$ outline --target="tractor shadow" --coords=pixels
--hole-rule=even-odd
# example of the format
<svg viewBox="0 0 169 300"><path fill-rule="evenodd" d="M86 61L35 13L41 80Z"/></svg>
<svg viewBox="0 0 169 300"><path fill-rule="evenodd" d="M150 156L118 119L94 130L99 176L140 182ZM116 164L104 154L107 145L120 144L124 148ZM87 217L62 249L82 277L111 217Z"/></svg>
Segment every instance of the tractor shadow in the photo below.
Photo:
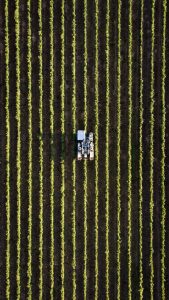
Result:
<svg viewBox="0 0 169 300"><path fill-rule="evenodd" d="M48 139L50 144L50 155L51 159L55 161L58 160L58 156L59 156L61 161L62 161L71 156L71 160L77 159L76 158L77 148L76 137L76 133L71 133L70 135L62 134L60 133L62 132L57 132L59 133L55 133L49 138L50 137L43 135L45 134L40 134L39 133L38 138L40 144L40 141L45 141L45 139Z"/></svg>

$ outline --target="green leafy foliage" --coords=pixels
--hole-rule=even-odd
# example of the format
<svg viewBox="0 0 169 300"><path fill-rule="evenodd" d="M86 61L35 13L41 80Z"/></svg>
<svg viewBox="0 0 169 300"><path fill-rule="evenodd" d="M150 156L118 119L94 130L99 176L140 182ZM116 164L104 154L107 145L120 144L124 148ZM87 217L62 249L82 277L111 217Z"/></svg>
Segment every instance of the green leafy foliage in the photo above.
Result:
<svg viewBox="0 0 169 300"><path fill-rule="evenodd" d="M142 135L143 127L143 20L144 14L143 16L144 10L144 0L142 0L141 3L141 13L140 34L140 93L139 114L139 286L140 300L144 299L143 298L143 265L142 267L143 255L142 251L143 245L142 246L143 236L142 238L143 231L142 211L143 195L143 171L142 167L143 161L143 143L142 139L143 139Z"/></svg>
<svg viewBox="0 0 169 300"><path fill-rule="evenodd" d="M131 250L132 236L132 220L131 222L132 214L132 85L133 87L132 78L132 53L133 49L132 44L132 7L133 3L132 0L129 0L129 38L128 59L129 66L128 83L128 133L128 299L131 300L132 298L132 284L131 280L132 262Z"/></svg>
<svg viewBox="0 0 169 300"><path fill-rule="evenodd" d="M61 84L60 88L61 96L61 130L62 138L65 134L65 118L64 114L65 102L65 2L66 1L62 0L61 11ZM65 196L65 170L64 157L63 158L62 156L61 165L61 299L64 300L65 296L65 291L64 287L65 275L64 259L65 253L65 236L64 238L65 232L65 202L64 204ZM62 139L62 149L63 157L64 155L64 142Z"/></svg>
<svg viewBox="0 0 169 300"><path fill-rule="evenodd" d="M6 225L6 276L6 299L9 300L10 298L10 119L9 114L10 116L9 107L9 32L8 17L9 19L8 11L9 7L8 6L8 0L6 0L5 3L5 62L6 70L5 74L6 88L6 103L5 107L6 113L6 162Z"/></svg>
<svg viewBox="0 0 169 300"><path fill-rule="evenodd" d="M54 170L55 166L54 159L52 156L53 143L54 129L54 48L54 42L53 29L54 9L54 4L53 0L50 0L50 121L51 149L50 170L50 234L51 238L50 253L50 299L53 300L54 298Z"/></svg>
<svg viewBox="0 0 169 300"><path fill-rule="evenodd" d="M154 272L153 251L154 253L153 244L153 218L154 212L153 214L154 204L154 190L153 186L154 178L154 51L155 31L155 0L152 0L152 4L151 8L152 12L151 31L151 80L150 89L151 87L150 94L150 296L151 300L154 298L154 290L153 292L154 286Z"/></svg>
<svg viewBox="0 0 169 300"><path fill-rule="evenodd" d="M39 175L39 181L40 185L39 194L39 228L39 279L39 298L42 299L43 293L43 139L40 139L39 143L39 162L40 166ZM42 30L43 32L42 23L42 1L38 0L38 9L39 35L39 43L38 48L39 54L38 59L39 57L39 124L40 134L42 137L43 131L43 69L42 56L43 52L42 37Z"/></svg>
<svg viewBox="0 0 169 300"><path fill-rule="evenodd" d="M28 254L27 273L28 281L27 285L28 289L28 299L31 300L32 298L32 90L31 92L32 86L31 78L32 72L32 66L31 57L32 59L31 50L31 0L27 0L27 17L28 21L27 38L27 55L28 77L28 115L29 113L28 120L28 134L29 138L28 153L28 202L29 200L28 207Z"/></svg>
<svg viewBox="0 0 169 300"><path fill-rule="evenodd" d="M166 295L165 280L166 282L165 273L166 273L165 268L165 246L166 238L165 234L166 230L165 228L166 216L166 205L165 184L165 163L166 135L166 108L165 99L166 95L165 90L166 68L166 25L167 5L167 1L165 0L163 2L163 27L162 48L162 97L161 101L162 109L162 120L161 135L162 139L161 146L161 156L162 154L161 163L161 200L162 206L161 227L161 284L162 296L162 300L166 300Z"/></svg>
<svg viewBox="0 0 169 300"><path fill-rule="evenodd" d="M72 101L72 117L73 133L75 136L76 132L76 0L73 0L73 9L72 30L72 78L73 82ZM73 200L72 205L73 212L72 210L72 236L73 256L72 262L73 274L73 300L77 299L76 298L76 162L74 159L73 163L72 172L73 196Z"/></svg>
<svg viewBox="0 0 169 300"><path fill-rule="evenodd" d="M106 52L105 50L106 57L106 146L105 144L106 152L105 170L106 186L106 191L105 195L106 203L106 216L105 214L106 220L106 246L105 250L106 256L106 299L109 299L109 138L110 118L109 108L110 100L110 78L109 74L110 70L109 71L110 65L109 58L110 54L109 43L109 36L110 16L110 5L109 0L107 0L106 17Z"/></svg>
<svg viewBox="0 0 169 300"><path fill-rule="evenodd" d="M17 131L17 153L16 157L17 179L17 269L16 273L17 293L17 299L20 299L21 287L20 269L21 249L21 123L20 94L20 19L19 4L20 4L19 0L15 0L15 35L16 57L16 109Z"/></svg>

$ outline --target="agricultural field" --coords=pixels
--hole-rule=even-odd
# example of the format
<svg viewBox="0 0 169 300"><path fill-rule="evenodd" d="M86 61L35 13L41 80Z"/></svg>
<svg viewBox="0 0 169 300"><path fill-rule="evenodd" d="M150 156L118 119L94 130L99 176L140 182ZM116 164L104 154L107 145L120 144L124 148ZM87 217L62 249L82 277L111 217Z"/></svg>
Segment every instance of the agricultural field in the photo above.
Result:
<svg viewBox="0 0 169 300"><path fill-rule="evenodd" d="M1 0L0 9L0 299L24 300L49 299L73 300L146 299L169 299L169 91L169 6L166 0L137 1L133 0L47 0ZM94 132L95 152L95 161L76 161L76 132L79 128Z"/></svg>

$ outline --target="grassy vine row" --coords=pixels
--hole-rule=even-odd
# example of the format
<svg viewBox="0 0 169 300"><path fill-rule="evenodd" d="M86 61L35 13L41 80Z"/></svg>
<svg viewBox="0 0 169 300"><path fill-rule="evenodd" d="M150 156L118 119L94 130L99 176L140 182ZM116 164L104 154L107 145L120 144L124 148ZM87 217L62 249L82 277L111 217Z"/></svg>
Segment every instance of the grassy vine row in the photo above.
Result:
<svg viewBox="0 0 169 300"><path fill-rule="evenodd" d="M64 238L65 232L65 206L64 202L65 198L65 175L64 154L64 145L65 125L65 118L64 114L65 100L65 2L66 1L62 0L61 9L61 88L60 86L61 92L61 126L62 144L62 148L61 169L61 299L64 300L65 296L65 291L64 287L65 275L64 261L65 251L65 236Z"/></svg>
<svg viewBox="0 0 169 300"><path fill-rule="evenodd" d="M117 299L120 300L121 279L121 224L120 220L121 212L121 170L120 155L121 135L121 4L122 6L121 0L118 0L118 54L117 75Z"/></svg>
<svg viewBox="0 0 169 300"><path fill-rule="evenodd" d="M87 161L84 161L84 299L86 300L87 298L87 229L88 231L87 222ZM84 3L84 129L87 130L87 121L88 117L87 110L87 57L88 53L87 48L87 0L85 0Z"/></svg>
<svg viewBox="0 0 169 300"><path fill-rule="evenodd" d="M165 228L166 216L166 205L165 184L165 152L166 146L165 141L166 133L165 135L166 129L166 116L165 99L166 95L165 90L166 66L166 25L167 5L167 1L165 0L163 2L163 32L162 53L162 130L161 134L162 138L161 149L162 156L161 161L161 197L162 207L161 228L161 284L162 296L162 300L166 300L165 279L165 244L166 238L165 234L166 230Z"/></svg>
<svg viewBox="0 0 169 300"><path fill-rule="evenodd" d="M106 190L105 194L106 204L106 247L105 251L106 255L106 299L108 300L109 298L109 138L110 118L109 108L110 102L110 79L109 72L110 64L109 59L110 53L109 44L109 40L110 14L110 5L109 0L107 0L106 15L106 48L105 53L106 51L106 146L105 144L106 152L105 166Z"/></svg>
<svg viewBox="0 0 169 300"><path fill-rule="evenodd" d="M8 21L9 17L8 10L8 0L6 0L5 3L5 63L6 69L5 73L6 91L6 103L5 107L6 113L6 222L7 226L6 231L6 299L9 300L10 298L10 123L9 102L9 28Z"/></svg>
<svg viewBox="0 0 169 300"><path fill-rule="evenodd" d="M27 54L28 76L28 134L29 138L28 145L28 203L28 254L27 273L28 281L27 285L28 289L28 299L31 300L32 298L32 90L31 92L32 86L31 77L32 73L32 69L31 58L32 58L31 51L31 45L32 47L31 40L31 0L27 0L27 17L28 21L27 38Z"/></svg>
<svg viewBox="0 0 169 300"><path fill-rule="evenodd" d="M133 4L132 0L129 0L129 38L128 59L129 64L128 93L129 100L128 111L128 299L131 300L132 298L132 283L131 279L132 261L131 253L132 233L132 220L131 222L132 214L132 53L133 49L132 44L132 4Z"/></svg>
<svg viewBox="0 0 169 300"><path fill-rule="evenodd" d="M17 285L16 287L17 299L20 299L21 289L20 267L21 251L21 123L20 96L20 17L19 4L20 4L19 0L15 0L15 35L16 41L15 39L16 53L16 109L17 131L17 152L16 157L17 179L17 262L16 281Z"/></svg>
<svg viewBox="0 0 169 300"><path fill-rule="evenodd" d="M152 9L151 7L152 12L151 31L151 39L152 37L151 46L151 80L150 89L151 87L150 96L150 296L151 300L153 300L154 296L154 290L153 292L154 286L154 272L153 251L154 253L153 244L153 218L154 200L153 202L154 192L153 184L154 178L154 168L153 170L154 164L154 50L155 30L155 0L152 0Z"/></svg>
<svg viewBox="0 0 169 300"><path fill-rule="evenodd" d="M143 171L142 167L143 163L143 135L142 137L143 129L143 30L144 10L144 0L141 0L141 13L140 34L140 91L139 118L139 288L140 300L144 299L143 298L143 255L142 251L143 245L143 217L142 213L143 193Z"/></svg>
<svg viewBox="0 0 169 300"><path fill-rule="evenodd" d="M72 76L73 82L72 101L72 105L73 135L77 134L76 133L76 0L73 0L73 10L72 31ZM73 208L72 217L72 234L73 258L72 262L73 272L73 300L77 299L76 298L76 162L74 159L73 163L72 174L73 193L73 197L72 210Z"/></svg>
<svg viewBox="0 0 169 300"><path fill-rule="evenodd" d="M39 194L39 208L40 206L39 213L39 232L39 283L39 299L42 299L43 293L43 69L42 56L43 52L42 37L42 30L43 32L42 23L42 0L38 0L38 8L39 34L39 43L38 47L39 55L39 103L39 123L40 135L39 154L40 158L39 161L40 165L39 176L40 187Z"/></svg>
<svg viewBox="0 0 169 300"><path fill-rule="evenodd" d="M54 135L54 37L53 32L54 8L54 4L53 0L50 0L50 52L50 137L51 157L52 155L53 151ZM50 251L50 299L53 300L54 298L54 170L55 166L54 159L52 156L50 160L50 236L51 240Z"/></svg>

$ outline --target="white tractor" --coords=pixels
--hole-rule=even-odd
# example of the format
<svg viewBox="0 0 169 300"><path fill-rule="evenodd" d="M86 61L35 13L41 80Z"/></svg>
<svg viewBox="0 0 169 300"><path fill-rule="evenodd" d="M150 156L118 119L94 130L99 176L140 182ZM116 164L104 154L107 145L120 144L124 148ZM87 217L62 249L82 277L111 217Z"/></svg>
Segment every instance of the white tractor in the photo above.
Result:
<svg viewBox="0 0 169 300"><path fill-rule="evenodd" d="M86 134L85 130L78 130L77 133L77 160L82 160L82 159L86 160L88 159L90 160L94 160L94 148L93 133L91 132L88 134Z"/></svg>

